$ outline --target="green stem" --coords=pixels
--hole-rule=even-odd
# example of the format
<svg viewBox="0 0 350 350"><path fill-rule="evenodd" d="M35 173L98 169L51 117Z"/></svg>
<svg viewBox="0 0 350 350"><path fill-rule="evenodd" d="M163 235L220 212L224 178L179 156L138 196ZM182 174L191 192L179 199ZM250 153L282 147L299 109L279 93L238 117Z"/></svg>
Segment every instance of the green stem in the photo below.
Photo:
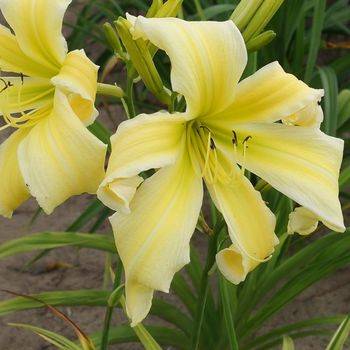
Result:
<svg viewBox="0 0 350 350"><path fill-rule="evenodd" d="M107 350L108 344L109 334L111 321L115 305L108 305L106 309L106 313L105 315L103 331L102 336L101 345L100 349L103 350ZM113 289L114 291L119 285L119 281L116 279L115 278Z"/></svg>
<svg viewBox="0 0 350 350"><path fill-rule="evenodd" d="M137 76L135 68L134 68L130 62L127 65L127 84L125 97L122 100L125 111L129 120L136 116L136 112L134 102L134 89L133 91L134 80Z"/></svg>
<svg viewBox="0 0 350 350"><path fill-rule="evenodd" d="M212 234L209 239L207 255L206 262L203 272L201 281L200 290L197 306L192 344L192 350L198 350L199 348L202 328L209 289L209 273L215 263L215 258L217 250L217 242L219 234L223 227L225 223L223 219L217 223Z"/></svg>
<svg viewBox="0 0 350 350"><path fill-rule="evenodd" d="M201 5L200 0L194 0L194 1L198 15L201 20L204 21L206 20L206 17L204 13L203 9Z"/></svg>
<svg viewBox="0 0 350 350"><path fill-rule="evenodd" d="M116 305L113 301L112 303L108 302L108 305L106 311L102 336L101 345L100 349L102 350L106 350L108 346L109 334L111 322L112 317L114 309ZM117 269L115 274L113 286L113 291L117 291L116 290L121 284L122 271L123 271L122 263L120 259L118 259L117 265Z"/></svg>
<svg viewBox="0 0 350 350"><path fill-rule="evenodd" d="M112 97L121 98L124 96L124 92L121 88L116 85L105 84L103 83L98 83L97 88L97 94L99 95L108 96Z"/></svg>

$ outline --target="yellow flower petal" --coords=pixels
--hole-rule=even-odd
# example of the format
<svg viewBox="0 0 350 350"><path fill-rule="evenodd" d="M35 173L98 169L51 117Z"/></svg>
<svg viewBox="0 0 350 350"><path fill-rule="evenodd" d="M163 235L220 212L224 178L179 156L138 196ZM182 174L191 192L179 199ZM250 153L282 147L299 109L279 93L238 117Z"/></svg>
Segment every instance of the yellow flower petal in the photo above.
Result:
<svg viewBox="0 0 350 350"><path fill-rule="evenodd" d="M321 107L316 100L301 110L287 117L282 119L282 122L287 125L291 125L309 127L320 128L322 121L323 123L324 116L323 111Z"/></svg>
<svg viewBox="0 0 350 350"><path fill-rule="evenodd" d="M25 55L41 65L54 74L58 71L67 53L67 44L61 32L63 19L66 9L72 0L0 0L0 8L6 20L13 30L19 46Z"/></svg>
<svg viewBox="0 0 350 350"><path fill-rule="evenodd" d="M241 252L238 248L233 245L229 246L231 247L221 250L216 256L216 262L218 267L220 271L227 280L234 284L238 284L244 281L249 272L253 270L258 266L259 262L255 260L251 259L246 255Z"/></svg>
<svg viewBox="0 0 350 350"><path fill-rule="evenodd" d="M238 136L238 149L236 154L238 162L269 183L278 190L319 216L326 225L338 231L344 231L343 217L338 197L338 180L343 152L343 140L324 135L319 129L277 124L243 124L235 127L235 131ZM225 147L225 153L235 160L231 139L227 138L225 145L220 143L220 147ZM246 144L247 148L244 157L244 139L250 136Z"/></svg>
<svg viewBox="0 0 350 350"><path fill-rule="evenodd" d="M297 233L301 235L308 235L312 233L317 229L318 223L318 219L316 215L309 210L303 207L298 207L289 215L288 230L289 234Z"/></svg>
<svg viewBox="0 0 350 350"><path fill-rule="evenodd" d="M10 218L16 208L29 198L29 193L26 187L22 176L19 169L17 154L17 150L19 145L28 134L28 130L19 130L15 132L4 142L0 145L0 179L1 177L0 186L0 215Z"/></svg>
<svg viewBox="0 0 350 350"><path fill-rule="evenodd" d="M94 64L85 54L84 50L74 50L76 51L69 52L58 75L51 79L52 83L66 93L69 97L70 103L76 115L82 120L85 125L89 125L94 121L98 114L98 113L94 106L97 88L97 75L99 67Z"/></svg>
<svg viewBox="0 0 350 350"><path fill-rule="evenodd" d="M25 55L19 46L15 37L10 31L9 29L1 25L0 26L0 67L2 71L13 72L20 74L21 73L28 76L46 77L46 78L50 77L54 73L49 69L47 69L39 63L34 61Z"/></svg>
<svg viewBox="0 0 350 350"><path fill-rule="evenodd" d="M244 254L251 259L261 262L268 258L273 252L275 246L278 242L277 236L274 234L275 224L275 216L269 209L261 197L260 192L256 191L249 181L239 170L236 166L234 168L222 155L220 158L220 164L225 167L226 171L231 174L231 180L227 183L220 181L211 184L206 182L207 187L216 206L223 215L228 227L230 237L234 245Z"/></svg>
<svg viewBox="0 0 350 350"><path fill-rule="evenodd" d="M153 289L138 283L135 281L126 281L125 287L126 301L126 308L127 314L131 319L131 327L135 326L143 320L147 315L152 306L152 302L154 291Z"/></svg>
<svg viewBox="0 0 350 350"><path fill-rule="evenodd" d="M151 304L153 290L168 292L174 274L189 262L189 241L195 229L203 197L202 181L200 177L196 176L191 165L187 152L183 152L175 164L162 168L151 177L144 181L131 203L131 214L125 214L117 212L111 219L112 224L115 234L117 248L124 265L126 276L126 299L129 316L132 320L132 325L139 323L148 314Z"/></svg>
<svg viewBox="0 0 350 350"><path fill-rule="evenodd" d="M133 119L123 122L119 127L115 135L111 138L112 148L112 153L110 158L106 176L97 193L100 200L113 209L129 212L129 203L142 179L136 176L144 171L155 168L160 168L174 163L178 155L180 143L185 131L185 119L181 114L171 115L166 112L160 112L152 115L140 115ZM125 185L127 188L127 194L125 194Z"/></svg>
<svg viewBox="0 0 350 350"><path fill-rule="evenodd" d="M173 89L186 97L188 117L193 118L222 110L230 104L234 97L235 86L239 81L247 62L247 54L245 44L240 32L232 21L222 22L188 22L174 18L145 18L140 16L134 22L134 38L142 37L149 40L155 45L167 53L171 61L172 66L171 79Z"/></svg>
<svg viewBox="0 0 350 350"><path fill-rule="evenodd" d="M278 62L274 62L262 68L254 74L240 82L237 88L234 102L223 112L218 111L205 119L206 122L218 125L229 130L233 130L237 123L263 122L274 122L280 120L297 112L314 102L318 102L323 95L323 90L316 90L309 87L294 76L285 72Z"/></svg>
<svg viewBox="0 0 350 350"><path fill-rule="evenodd" d="M36 125L22 142L19 148L19 162L21 171L31 193L37 200L46 213L51 213L53 209L71 196L86 192L95 193L104 175L104 165L106 146L88 131L72 110L65 95L57 89L55 96L54 108L51 114Z"/></svg>
<svg viewBox="0 0 350 350"><path fill-rule="evenodd" d="M0 90L4 89L0 94L0 114L11 113L18 113L40 108L51 103L54 95L54 88L48 79L40 78L31 78L23 77L22 79L18 77L1 77L0 86ZM5 84L10 85L6 88Z"/></svg>

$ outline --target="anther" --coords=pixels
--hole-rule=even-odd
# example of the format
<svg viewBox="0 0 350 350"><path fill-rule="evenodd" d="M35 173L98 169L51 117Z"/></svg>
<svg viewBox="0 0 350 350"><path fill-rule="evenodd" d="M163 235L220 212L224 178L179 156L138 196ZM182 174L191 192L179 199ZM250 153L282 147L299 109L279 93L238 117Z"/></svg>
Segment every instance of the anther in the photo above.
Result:
<svg viewBox="0 0 350 350"><path fill-rule="evenodd" d="M212 150L216 149L216 145L214 140L211 136L210 141L210 146L211 150Z"/></svg>
<svg viewBox="0 0 350 350"><path fill-rule="evenodd" d="M200 125L199 129L200 128L201 128L209 132L210 133L212 133L210 129L206 126L204 125Z"/></svg>
<svg viewBox="0 0 350 350"><path fill-rule="evenodd" d="M0 80L4 85L3 89L1 91L0 89L0 93L4 91L12 85L8 85L11 83L7 81L6 81L2 78L0 78Z"/></svg>
<svg viewBox="0 0 350 350"><path fill-rule="evenodd" d="M248 136L243 140L242 144L243 144L247 143L251 138L252 140L252 136Z"/></svg>
<svg viewBox="0 0 350 350"><path fill-rule="evenodd" d="M238 141L236 132L233 130L232 131L233 135L232 142L234 146L237 146L238 145Z"/></svg>

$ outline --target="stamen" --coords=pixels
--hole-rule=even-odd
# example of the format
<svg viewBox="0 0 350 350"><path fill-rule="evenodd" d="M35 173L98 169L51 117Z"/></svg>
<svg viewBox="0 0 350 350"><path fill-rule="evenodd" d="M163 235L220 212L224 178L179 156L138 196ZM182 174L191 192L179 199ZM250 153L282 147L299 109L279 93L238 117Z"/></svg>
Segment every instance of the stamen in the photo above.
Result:
<svg viewBox="0 0 350 350"><path fill-rule="evenodd" d="M10 87L11 85L8 84L10 83L6 81L2 78L0 78L0 80L4 85L3 89L1 91L0 89L0 93L1 93Z"/></svg>
<svg viewBox="0 0 350 350"><path fill-rule="evenodd" d="M242 143L243 145L243 160L241 170L242 176L246 175L245 174L246 166L246 154L248 147L248 141L252 138L251 136L247 136L243 141Z"/></svg>
<svg viewBox="0 0 350 350"><path fill-rule="evenodd" d="M30 127L36 124L38 120L45 116L51 108L49 104L39 109L34 109L26 111L24 110L26 106L44 97L52 92L52 89L47 90L40 94L36 95L32 98L27 100L22 100L22 94L24 83L24 77L22 73L20 76L21 84L16 85L18 89L17 94L17 104L14 91L13 96L10 100L9 88L15 86L11 81L7 81L0 77L0 81L4 84L4 88L0 92L5 93L4 99L2 105L2 115L3 119L7 125L1 127L0 131L5 129L9 127L17 128L26 127ZM11 109L19 111L16 116L12 115Z"/></svg>
<svg viewBox="0 0 350 350"><path fill-rule="evenodd" d="M213 132L207 126L198 124L197 122L189 124L187 131L187 143L191 159L197 173L197 169L201 170L200 176L204 177L208 184L213 184L219 181L225 183L229 182L232 177L231 174L226 173L225 169L221 166L218 152L215 140L213 136Z"/></svg>
<svg viewBox="0 0 350 350"><path fill-rule="evenodd" d="M206 149L205 153L205 157L204 166L202 170L202 177L204 177L207 171L208 166L209 164L209 170L208 175L209 173L211 180L212 178L212 174L211 174L209 161L210 161L211 143L211 132L209 132L208 137Z"/></svg>

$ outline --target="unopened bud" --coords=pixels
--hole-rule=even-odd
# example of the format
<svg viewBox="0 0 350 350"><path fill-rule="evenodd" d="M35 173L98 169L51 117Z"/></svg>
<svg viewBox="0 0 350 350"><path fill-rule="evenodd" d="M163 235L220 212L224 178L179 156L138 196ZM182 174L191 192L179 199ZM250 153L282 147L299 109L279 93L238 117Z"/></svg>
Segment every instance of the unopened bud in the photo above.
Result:
<svg viewBox="0 0 350 350"><path fill-rule="evenodd" d="M147 87L160 101L168 105L170 102L170 95L165 89L161 78L157 70L153 61L153 57L150 52L148 43L141 38L139 39L133 39L131 32L132 24L127 20L123 18L119 18L116 25L119 35L130 57L131 62Z"/></svg>

